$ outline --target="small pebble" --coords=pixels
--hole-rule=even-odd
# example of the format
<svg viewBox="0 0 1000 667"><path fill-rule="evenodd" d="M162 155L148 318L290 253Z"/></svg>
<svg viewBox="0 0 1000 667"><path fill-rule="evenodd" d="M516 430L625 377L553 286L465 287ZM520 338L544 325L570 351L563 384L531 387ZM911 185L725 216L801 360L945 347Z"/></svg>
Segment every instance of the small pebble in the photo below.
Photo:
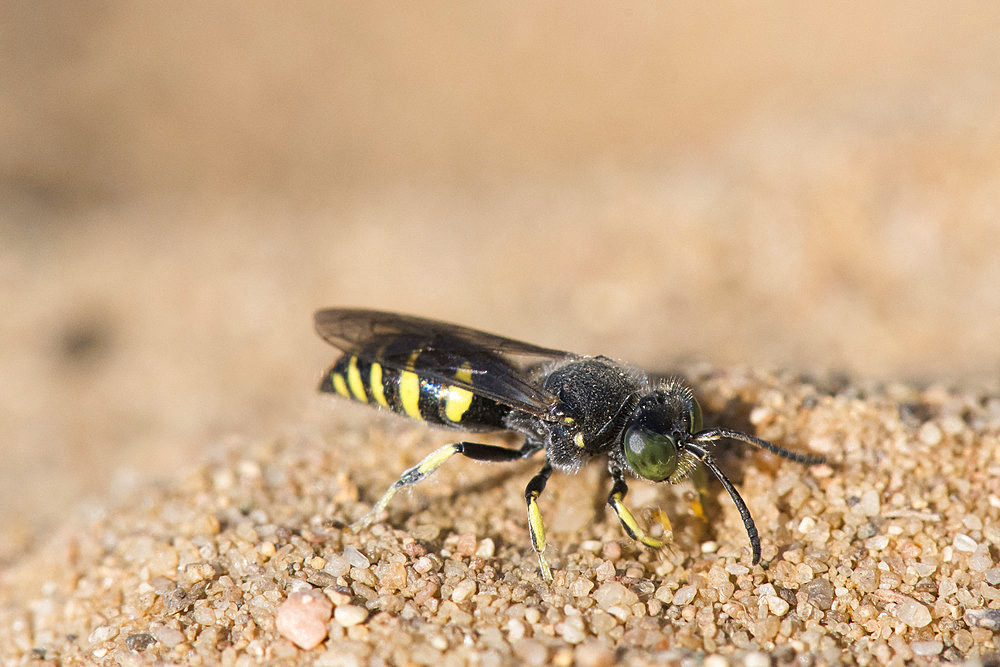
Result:
<svg viewBox="0 0 1000 667"><path fill-rule="evenodd" d="M135 633L129 635L126 639L126 648L133 651L140 652L144 651L150 646L156 643L156 639L151 633Z"/></svg>
<svg viewBox="0 0 1000 667"><path fill-rule="evenodd" d="M490 538L485 538L480 541L476 550L475 555L481 558L492 558L495 553L495 542Z"/></svg>
<svg viewBox="0 0 1000 667"><path fill-rule="evenodd" d="M91 643L100 643L116 637L118 633L117 628L106 625L102 625L94 629L87 640Z"/></svg>
<svg viewBox="0 0 1000 667"><path fill-rule="evenodd" d="M619 582L610 581L603 584L594 592L592 597L602 609L607 610L615 606L629 606L638 601L638 596Z"/></svg>
<svg viewBox="0 0 1000 667"><path fill-rule="evenodd" d="M459 558L466 558L475 554L477 546L475 534L471 533L464 533L458 537L455 544L454 555Z"/></svg>
<svg viewBox="0 0 1000 667"><path fill-rule="evenodd" d="M766 596L766 602L770 612L776 616L783 616L789 611L790 607L789 603L779 596Z"/></svg>
<svg viewBox="0 0 1000 667"><path fill-rule="evenodd" d="M275 626L279 633L301 648L307 650L311 649L320 644L327 637L327 624L331 616L333 605L329 598L319 591L312 590L292 594L279 606L275 619Z"/></svg>
<svg viewBox="0 0 1000 667"><path fill-rule="evenodd" d="M888 535L877 535L865 541L865 547L870 550L875 551L880 551L886 548L889 543L889 539Z"/></svg>
<svg viewBox="0 0 1000 667"><path fill-rule="evenodd" d="M570 593L575 597L587 597L594 588L594 582L581 577L574 581L569 587Z"/></svg>
<svg viewBox="0 0 1000 667"><path fill-rule="evenodd" d="M985 628L994 632L1000 630L1000 609L970 609L965 611L964 618L966 623L976 627Z"/></svg>
<svg viewBox="0 0 1000 667"><path fill-rule="evenodd" d="M345 576L350 570L351 565L345 557L337 555L335 555L328 558L324 567L323 570L335 577Z"/></svg>
<svg viewBox="0 0 1000 667"><path fill-rule="evenodd" d="M801 590L807 594L810 603L819 609L825 611L831 610L834 596L834 590L832 585L827 579L820 577L813 580L801 586Z"/></svg>
<svg viewBox="0 0 1000 667"><path fill-rule="evenodd" d="M476 584L474 580L470 579L464 579L456 585L451 595L452 602L463 602L476 593Z"/></svg>
<svg viewBox="0 0 1000 667"><path fill-rule="evenodd" d="M970 537L962 533L957 533L954 538L953 545L955 550L965 552L974 552L977 547L977 542Z"/></svg>
<svg viewBox="0 0 1000 667"><path fill-rule="evenodd" d="M613 564L609 561L604 561L593 569L598 580L604 581L610 579L615 576L615 569Z"/></svg>
<svg viewBox="0 0 1000 667"><path fill-rule="evenodd" d="M431 570L433 566L433 562L428 556L422 556L415 561L413 565L414 571L421 574L425 574Z"/></svg>
<svg viewBox="0 0 1000 667"><path fill-rule="evenodd" d="M581 667L610 667L617 664L615 653L609 648L605 646L598 640L591 639L580 644L575 648L573 656L575 660L575 664Z"/></svg>
<svg viewBox="0 0 1000 667"><path fill-rule="evenodd" d="M976 572L985 572L991 568L993 564L990 554L988 545L984 543L977 546L973 554L969 559L969 569Z"/></svg>
<svg viewBox="0 0 1000 667"><path fill-rule="evenodd" d="M168 648L172 648L186 640L185 635L180 631L174 628L167 626L154 626L151 630L151 632L158 642Z"/></svg>
<svg viewBox="0 0 1000 667"><path fill-rule="evenodd" d="M586 637L584 624L582 619L578 616L570 616L563 622L556 625L555 630L567 643L575 645L581 643Z"/></svg>
<svg viewBox="0 0 1000 667"><path fill-rule="evenodd" d="M901 596L903 599L896 605L895 614L900 621L913 628L920 628L929 624L932 619L931 615L927 607L913 599L905 596Z"/></svg>
<svg viewBox="0 0 1000 667"><path fill-rule="evenodd" d="M351 566L363 569L370 567L370 560L353 546L347 546L344 550L343 556Z"/></svg>
<svg viewBox="0 0 1000 667"><path fill-rule="evenodd" d="M915 655L923 656L936 655L940 654L943 649L943 642L937 640L933 641L927 641L911 642L910 647Z"/></svg>
<svg viewBox="0 0 1000 667"><path fill-rule="evenodd" d="M333 615L338 624L344 627L348 627L357 625L365 621L368 616L368 611L363 607L355 605L341 605L336 608Z"/></svg>
<svg viewBox="0 0 1000 667"><path fill-rule="evenodd" d="M695 596L697 593L697 587L693 585L687 585L678 589L673 596L673 604L680 606L686 605L693 601Z"/></svg>
<svg viewBox="0 0 1000 667"><path fill-rule="evenodd" d="M875 516L879 514L880 510L880 501L878 493L873 489L868 489L862 495L859 503L853 508L854 512L866 516Z"/></svg>
<svg viewBox="0 0 1000 667"><path fill-rule="evenodd" d="M530 665L545 665L548 659L548 650L544 644L538 640L527 638L514 640L512 647L513 653L523 664Z"/></svg>
<svg viewBox="0 0 1000 667"><path fill-rule="evenodd" d="M336 607L344 604L348 604L352 599L350 588L338 586L332 586L323 590L327 596Z"/></svg>
<svg viewBox="0 0 1000 667"><path fill-rule="evenodd" d="M933 422L928 421L923 424L920 429L918 435L921 442L926 445L933 446L939 444L942 438L942 432L939 426Z"/></svg>

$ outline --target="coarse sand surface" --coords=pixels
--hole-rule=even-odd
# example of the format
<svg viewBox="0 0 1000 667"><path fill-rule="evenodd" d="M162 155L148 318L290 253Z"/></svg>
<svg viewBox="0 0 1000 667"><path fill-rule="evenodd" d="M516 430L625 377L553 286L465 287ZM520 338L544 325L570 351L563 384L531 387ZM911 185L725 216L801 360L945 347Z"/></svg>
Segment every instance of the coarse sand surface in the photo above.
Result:
<svg viewBox="0 0 1000 667"><path fill-rule="evenodd" d="M1000 660L1000 34L996 1L840 3L573 3L573 7L476 3L149 3L6 0L0 28L0 665L458 665L997 664ZM624 360L655 373L683 375L705 408L705 424L739 430L827 461L807 467L736 442L717 442L713 455L744 498L760 532L763 560L753 566L744 524L727 492L712 479L700 519L693 486L630 481L627 501L641 527L670 542L656 551L629 540L605 503L612 486L602 461L551 478L539 500L554 581L544 583L529 541L524 492L542 457L501 466L456 458L402 494L364 531L348 529L404 471L456 435L316 391L336 352L312 330L313 311L338 306L377 308L449 321L558 349ZM475 439L516 448L516 436L490 433Z"/></svg>
<svg viewBox="0 0 1000 667"><path fill-rule="evenodd" d="M549 528L548 557L555 571L551 586L542 582L527 537L522 489L536 467L523 462L506 467L455 460L391 505L386 520L356 534L343 524L362 515L385 486L448 435L386 415L364 425L337 423L217 446L181 476L143 490L85 523L63 526L39 549L3 574L0 648L8 658L130 664L156 659L181 664L297 664L658 664L665 660L699 662L711 654L755 664L807 658L834 665L847 653L860 663L995 656L999 614L1000 490L984 481L997 478L1000 458L1000 400L978 391L901 385L860 387L839 381L699 367L688 374L704 400L708 422L746 428L796 449L824 454L830 463L808 467L732 446L721 456L755 516L763 542L763 562L753 567L742 522L724 490L712 485L704 522L690 514L691 485L673 487L634 482L630 500L635 509L663 508L673 519L673 542L658 552L628 540L603 502L609 486L599 464L576 476L554 475L540 503ZM322 643L307 654L293 644L297 625L282 633L276 627L285 599L315 590L333 603L319 606Z"/></svg>

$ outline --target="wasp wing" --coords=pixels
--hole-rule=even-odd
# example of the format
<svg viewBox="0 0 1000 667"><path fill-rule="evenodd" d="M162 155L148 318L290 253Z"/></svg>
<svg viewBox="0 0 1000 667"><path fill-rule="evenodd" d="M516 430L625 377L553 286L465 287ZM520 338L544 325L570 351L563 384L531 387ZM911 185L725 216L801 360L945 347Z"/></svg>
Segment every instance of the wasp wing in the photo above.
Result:
<svg viewBox="0 0 1000 667"><path fill-rule="evenodd" d="M475 394L542 418L552 419L551 409L557 402L557 398L539 387L528 377L530 368L543 362L570 359L577 355L515 340L458 325L418 317L364 309L324 309L314 315L316 331L325 340L343 351L394 369L411 371L444 384L462 387Z"/></svg>

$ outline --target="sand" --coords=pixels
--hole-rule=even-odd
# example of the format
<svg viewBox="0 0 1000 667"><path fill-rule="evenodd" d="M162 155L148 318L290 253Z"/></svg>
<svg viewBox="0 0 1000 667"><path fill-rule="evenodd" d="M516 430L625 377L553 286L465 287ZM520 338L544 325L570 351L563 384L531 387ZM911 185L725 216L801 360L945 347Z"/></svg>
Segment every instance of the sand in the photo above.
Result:
<svg viewBox="0 0 1000 667"><path fill-rule="evenodd" d="M9 0L0 27L0 604L0 664L15 664L687 664L997 663L1000 637L1000 254L1000 122L1000 45L996 2L941 3L657 5L626 12L602 2L577 3L572 17L546 6L330 4L238 8L219 2L50 4ZM719 484L711 484L704 522L692 511L693 487L632 482L627 500L641 523L658 537L661 511L673 521L672 542L658 552L632 543L604 504L611 485L600 462L572 477L556 473L540 499L555 581L543 583L527 535L523 493L540 461L500 466L456 460L393 502L382 519L358 534L343 527L364 514L400 472L454 436L315 392L334 352L311 331L314 309L358 305L443 319L552 347L625 359L648 369L684 372L705 407L707 424L740 429L829 461L809 468L733 443L720 443L717 459L745 498L761 533L764 560L755 567L737 510ZM485 441L516 446L516 439L488 434Z"/></svg>
<svg viewBox="0 0 1000 667"><path fill-rule="evenodd" d="M401 470L448 438L446 433L330 398L330 411L348 414L275 437L221 444L192 468L83 523L65 525L3 575L0 647L6 661L208 664L302 663L344 665L662 664L791 663L836 664L846 656L861 664L948 660L995 661L1000 637L1000 489L985 482L1000 474L1000 398L994 389L857 385L843 381L700 367L688 373L705 405L707 422L748 429L793 449L823 454L829 463L807 467L734 446L720 450L720 459L741 490L761 532L764 559L754 567L738 513L720 486L712 485L705 523L691 513L692 487L633 483L629 501L646 523L656 507L673 517L674 541L659 552L629 541L602 502L609 487L597 464L575 477L555 474L540 503L549 528L548 558L555 571L552 585L543 583L527 538L521 490L536 466L525 462L506 467L455 460L391 505L384 521L356 534L343 525L361 515ZM331 604L314 604L319 620L295 619L286 599L302 602L302 594L323 596ZM314 643L304 625L319 623L322 641L306 650L289 639ZM275 627L284 614L284 634Z"/></svg>

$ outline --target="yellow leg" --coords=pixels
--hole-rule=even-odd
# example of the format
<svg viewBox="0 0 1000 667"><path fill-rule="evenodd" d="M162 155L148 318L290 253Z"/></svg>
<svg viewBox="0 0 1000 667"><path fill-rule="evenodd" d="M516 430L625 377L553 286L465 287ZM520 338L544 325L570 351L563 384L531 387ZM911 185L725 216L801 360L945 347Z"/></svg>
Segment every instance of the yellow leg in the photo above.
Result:
<svg viewBox="0 0 1000 667"><path fill-rule="evenodd" d="M520 449L509 449L504 447L470 442L458 442L441 447L427 456L416 465L403 473L399 480L392 485L366 515L350 526L356 532L371 524L377 515L385 509L393 497L401 488L419 483L436 470L456 453L475 460L489 462L511 462L527 457L538 451L541 447L532 443L525 443Z"/></svg>
<svg viewBox="0 0 1000 667"><path fill-rule="evenodd" d="M624 497L627 492L627 486L620 472L614 472L614 478L615 482L608 498L608 505L613 509L625 531L631 538L651 548L659 549L665 545L667 541L649 537L640 526L632 513L623 502ZM658 519L670 533L669 519L661 512L662 517Z"/></svg>
<svg viewBox="0 0 1000 667"><path fill-rule="evenodd" d="M389 488L367 514L351 525L351 529L356 532L370 525L378 514L383 511L400 488L418 483L434 471L455 454L461 452L463 443L456 443L441 447L426 457L415 466L404 472L398 481Z"/></svg>
<svg viewBox="0 0 1000 667"><path fill-rule="evenodd" d="M537 556L542 577L547 584L552 582L551 570L543 555L546 545L543 522L537 502L538 497L542 491L552 471L551 465L547 463L542 469L529 483L526 488L525 495L527 506L529 532L532 544Z"/></svg>

